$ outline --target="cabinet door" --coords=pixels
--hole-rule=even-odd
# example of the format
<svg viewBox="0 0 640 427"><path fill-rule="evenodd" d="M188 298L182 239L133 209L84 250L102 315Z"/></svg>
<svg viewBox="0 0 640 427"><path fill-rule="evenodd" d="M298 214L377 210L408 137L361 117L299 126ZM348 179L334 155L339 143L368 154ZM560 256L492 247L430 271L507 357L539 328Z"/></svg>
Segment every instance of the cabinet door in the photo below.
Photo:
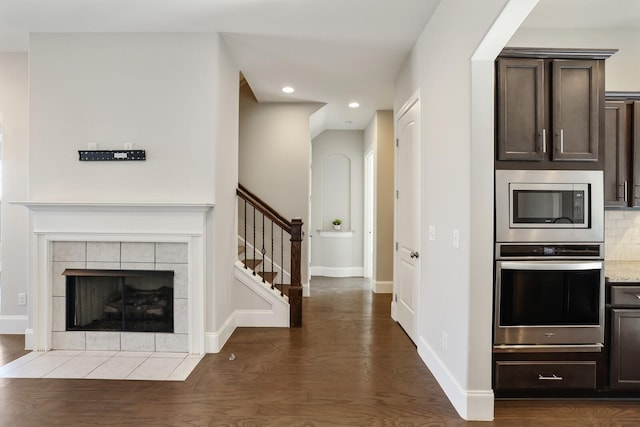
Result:
<svg viewBox="0 0 640 427"><path fill-rule="evenodd" d="M630 149L627 139L626 106L626 102L605 102L605 142L604 187L605 206L627 206L630 193L629 173Z"/></svg>
<svg viewBox="0 0 640 427"><path fill-rule="evenodd" d="M630 146L633 154L633 180L632 203L632 207L640 207L640 101L634 101L633 103L632 114L629 119L632 129Z"/></svg>
<svg viewBox="0 0 640 427"><path fill-rule="evenodd" d="M611 312L612 319L611 338L611 344L610 387L613 389L640 389L640 363L638 363L638 357L640 354L640 309L613 309Z"/></svg>
<svg viewBox="0 0 640 427"><path fill-rule="evenodd" d="M536 59L520 59L502 58L497 60L498 66L498 131L498 160L513 160L540 161L544 159L546 150L544 124L544 80L543 75L544 61Z"/></svg>
<svg viewBox="0 0 640 427"><path fill-rule="evenodd" d="M553 145L552 160L559 161L598 161L599 126L599 101L598 74L599 61L595 60L553 60L552 65L552 107Z"/></svg>

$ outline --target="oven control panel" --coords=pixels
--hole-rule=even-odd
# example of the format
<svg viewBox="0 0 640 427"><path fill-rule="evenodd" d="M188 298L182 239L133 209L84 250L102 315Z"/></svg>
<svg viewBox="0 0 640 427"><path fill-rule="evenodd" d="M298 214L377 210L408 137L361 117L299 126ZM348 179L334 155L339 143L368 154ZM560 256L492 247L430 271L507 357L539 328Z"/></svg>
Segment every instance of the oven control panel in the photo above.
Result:
<svg viewBox="0 0 640 427"><path fill-rule="evenodd" d="M496 250L496 255L498 259L531 258L562 258L599 259L603 258L603 245L598 243L593 244L498 244Z"/></svg>

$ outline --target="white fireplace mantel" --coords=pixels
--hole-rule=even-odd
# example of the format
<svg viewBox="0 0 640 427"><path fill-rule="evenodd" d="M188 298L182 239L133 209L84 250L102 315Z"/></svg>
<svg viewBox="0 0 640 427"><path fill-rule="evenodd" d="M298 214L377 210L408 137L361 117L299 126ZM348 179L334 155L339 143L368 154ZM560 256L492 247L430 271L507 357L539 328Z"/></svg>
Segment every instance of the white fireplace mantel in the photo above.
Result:
<svg viewBox="0 0 640 427"><path fill-rule="evenodd" d="M145 202L82 202L52 201L9 202L27 207L30 211L30 233L32 237L30 245L30 270L29 288L30 302L26 347L36 350L51 350L52 321L51 290L51 243L57 241L150 242L183 242L188 244L188 297L189 353L203 354L205 350L205 290L207 218L214 207L214 203Z"/></svg>

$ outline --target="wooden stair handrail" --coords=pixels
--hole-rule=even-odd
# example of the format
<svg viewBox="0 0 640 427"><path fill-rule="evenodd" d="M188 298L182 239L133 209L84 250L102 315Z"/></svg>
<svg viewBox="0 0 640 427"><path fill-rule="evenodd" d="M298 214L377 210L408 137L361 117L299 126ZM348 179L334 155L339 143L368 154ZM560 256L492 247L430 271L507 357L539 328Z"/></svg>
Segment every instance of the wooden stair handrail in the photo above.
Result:
<svg viewBox="0 0 640 427"><path fill-rule="evenodd" d="M273 208L261 199L247 189L242 184L238 184L237 195L248 202L264 215L282 228L291 235L292 223L285 218Z"/></svg>

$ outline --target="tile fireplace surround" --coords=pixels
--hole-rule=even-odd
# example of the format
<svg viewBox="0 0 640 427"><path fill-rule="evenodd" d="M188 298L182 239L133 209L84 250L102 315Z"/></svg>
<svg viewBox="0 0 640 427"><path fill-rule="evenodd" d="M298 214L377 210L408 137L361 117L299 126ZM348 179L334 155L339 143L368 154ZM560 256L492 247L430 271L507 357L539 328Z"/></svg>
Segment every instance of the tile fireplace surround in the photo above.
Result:
<svg viewBox="0 0 640 427"><path fill-rule="evenodd" d="M112 350L131 351L188 352L188 291L187 286L188 248L186 243L138 242L96 242L52 241L52 348L60 350ZM101 331L66 331L65 317L66 311L66 277L62 275L65 269L134 270L165 270L174 272L174 295L173 299L174 315L174 333L111 332Z"/></svg>
<svg viewBox="0 0 640 427"><path fill-rule="evenodd" d="M179 203L81 203L59 202L23 202L31 210L31 273L28 291L30 300L26 347L36 351L60 350L149 351L200 354L205 353L205 244L208 212L213 208L213 204ZM161 333L65 331L65 279L62 273L64 268L174 270L174 333Z"/></svg>

